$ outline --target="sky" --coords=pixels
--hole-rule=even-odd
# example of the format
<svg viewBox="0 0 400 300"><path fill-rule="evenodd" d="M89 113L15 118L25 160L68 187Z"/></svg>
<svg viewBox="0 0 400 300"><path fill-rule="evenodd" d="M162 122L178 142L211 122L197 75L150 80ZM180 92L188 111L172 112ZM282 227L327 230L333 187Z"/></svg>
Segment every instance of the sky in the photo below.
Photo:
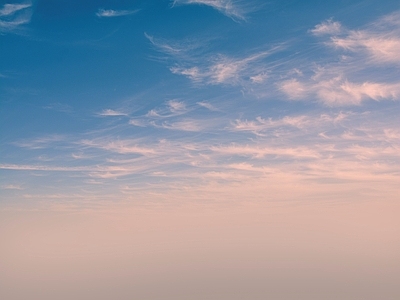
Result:
<svg viewBox="0 0 400 300"><path fill-rule="evenodd" d="M400 2L393 0L302 0L141 0L50 0L6 1L0 0L0 239L0 299L107 299L208 299L212 300L259 299L399 299L400 291L396 284L400 278L400 121Z"/></svg>

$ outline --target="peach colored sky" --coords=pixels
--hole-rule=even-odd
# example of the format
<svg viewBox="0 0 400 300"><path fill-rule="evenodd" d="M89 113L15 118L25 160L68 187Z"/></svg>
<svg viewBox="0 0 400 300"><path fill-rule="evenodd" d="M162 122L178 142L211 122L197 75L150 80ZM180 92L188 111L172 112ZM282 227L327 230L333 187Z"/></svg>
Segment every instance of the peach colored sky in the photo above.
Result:
<svg viewBox="0 0 400 300"><path fill-rule="evenodd" d="M339 199L317 199L298 201L281 201L268 203L250 202L204 204L197 202L175 205L153 203L145 207L131 205L109 205L95 210L71 211L38 210L0 211L0 232L3 242L0 251L0 295L2 299L230 299L363 299L395 299L399 296L398 281L400 274L400 220L398 216L400 209L397 199L359 199L350 203Z"/></svg>

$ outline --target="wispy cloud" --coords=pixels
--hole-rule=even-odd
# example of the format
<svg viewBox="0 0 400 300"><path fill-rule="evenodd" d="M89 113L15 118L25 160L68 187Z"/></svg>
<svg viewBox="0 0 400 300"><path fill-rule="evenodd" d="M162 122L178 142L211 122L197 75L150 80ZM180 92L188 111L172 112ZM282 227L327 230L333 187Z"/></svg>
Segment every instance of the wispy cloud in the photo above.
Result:
<svg viewBox="0 0 400 300"><path fill-rule="evenodd" d="M306 99L310 97L330 106L360 105L364 100L373 100L377 101L386 100L400 100L400 83L370 82L352 82L341 76L337 76L322 80L315 77L307 81L300 81L297 79L291 79L280 83L280 88L289 98L294 100L299 99Z"/></svg>
<svg viewBox="0 0 400 300"><path fill-rule="evenodd" d="M347 36L342 38L338 37L332 37L331 41L334 46L357 53L361 52L365 52L372 61L390 63L400 63L400 35L393 33L395 32L383 34L365 31L351 31Z"/></svg>
<svg viewBox="0 0 400 300"><path fill-rule="evenodd" d="M211 150L220 153L232 155L243 156L247 156L257 158L262 158L268 155L272 155L277 157L288 156L300 158L308 157L311 158L317 158L319 154L315 151L307 147L285 148L280 147L278 148L254 146L244 145L231 145L229 146L217 147L212 147Z"/></svg>
<svg viewBox="0 0 400 300"><path fill-rule="evenodd" d="M283 81L279 84L279 88L291 99L304 99L305 97L309 92L309 91L305 85L298 81L298 79L291 79Z"/></svg>
<svg viewBox="0 0 400 300"><path fill-rule="evenodd" d="M100 17L107 17L105 18L112 17L117 17L131 15L136 13L139 11L138 9L134 10L122 10L104 9L99 9L96 13L97 16Z"/></svg>
<svg viewBox="0 0 400 300"><path fill-rule="evenodd" d="M27 171L51 171L72 172L79 172L91 170L91 168L87 167L72 167L52 166L38 165L34 165L4 164L0 164L0 169L12 170Z"/></svg>
<svg viewBox="0 0 400 300"><path fill-rule="evenodd" d="M311 31L314 35L334 35L338 34L342 32L342 26L340 22L335 22L331 19L315 26Z"/></svg>
<svg viewBox="0 0 400 300"><path fill-rule="evenodd" d="M143 115L138 115L133 117L129 120L129 124L138 127L146 127L156 129L163 129L179 131L196 132L215 130L214 127L217 123L224 124L224 120L219 119L214 115L213 117L209 116L199 118L199 107L203 107L210 111L219 112L219 110L209 103L204 101L189 105L186 101L176 99L172 99L163 103L163 104L152 109ZM204 115L204 111L200 113Z"/></svg>
<svg viewBox="0 0 400 300"><path fill-rule="evenodd" d="M97 115L102 116L127 116L127 114L122 112L110 109L104 109L103 111L97 114Z"/></svg>
<svg viewBox="0 0 400 300"><path fill-rule="evenodd" d="M0 31L13 32L17 30L22 25L29 23L31 19L32 13L31 9L32 4L28 2L29 3L17 4L5 4L0 10Z"/></svg>
<svg viewBox="0 0 400 300"><path fill-rule="evenodd" d="M309 76L291 76L275 84L289 99L296 100L317 101L326 105L331 106L359 105L368 100L382 101L387 100L400 100L400 78L396 69L400 59L400 13L395 13L384 17L375 22L368 24L359 30L350 30L343 27L340 23L329 20L316 26L310 32L321 38L328 36L323 41L323 45L337 52L336 62L318 63L311 64L311 69L299 68L303 74L313 74Z"/></svg>
<svg viewBox="0 0 400 300"><path fill-rule="evenodd" d="M191 4L204 5L209 6L215 9L234 20L246 20L245 15L246 13L243 7L239 5L239 1L227 0L174 0L173 5L186 5Z"/></svg>
<svg viewBox="0 0 400 300"><path fill-rule="evenodd" d="M31 7L32 4L28 3L30 4L5 4L1 10L0 8L0 15L1 17L8 16L12 15L21 10Z"/></svg>
<svg viewBox="0 0 400 300"><path fill-rule="evenodd" d="M171 41L151 36L145 33L146 37L158 51L165 55L161 60L173 65L169 69L173 74L182 75L188 78L195 84L226 85L244 86L253 85L261 85L267 81L269 77L268 65L264 63L267 58L281 51L285 48L285 44L278 44L266 47L261 52L259 48L251 54L234 56L220 53L215 54L208 51L207 46L208 41L199 40L185 41Z"/></svg>
<svg viewBox="0 0 400 300"><path fill-rule="evenodd" d="M157 39L150 35L145 32L144 34L147 39L156 47L163 52L164 52L170 55L175 55L187 50L179 45L171 45L165 41L163 40Z"/></svg>
<svg viewBox="0 0 400 300"><path fill-rule="evenodd" d="M5 164L0 164L0 169L6 170L25 171L31 171L54 172L60 172L83 173L90 177L102 178L114 178L136 173L145 169L143 166L139 167L132 165L125 165L123 166L119 165L97 166L81 166L77 167L59 166L35 165L27 165Z"/></svg>
<svg viewBox="0 0 400 300"><path fill-rule="evenodd" d="M172 113L180 113L185 112L187 111L185 103L181 101L173 100L171 100L167 102L169 108Z"/></svg>
<svg viewBox="0 0 400 300"><path fill-rule="evenodd" d="M155 118L168 118L182 115L187 113L189 110L186 105L185 102L179 100L173 99L175 100L170 100L166 102L163 106L152 109L146 114L146 117Z"/></svg>
<svg viewBox="0 0 400 300"><path fill-rule="evenodd" d="M138 119L131 119L130 121L129 119L129 124L135 126L141 127L145 127L147 126L146 122L142 121L144 120Z"/></svg>
<svg viewBox="0 0 400 300"><path fill-rule="evenodd" d="M145 147L140 146L135 140L128 140L106 141L103 139L96 139L94 140L83 140L80 142L81 146L101 149L118 153L125 154L138 154L146 156L147 155L152 155L156 153L156 149Z"/></svg>
<svg viewBox="0 0 400 300"><path fill-rule="evenodd" d="M186 120L188 119L174 122L164 122L160 124L153 122L149 123L154 126L154 127L167 129L171 130L186 131L196 132L201 131L203 127L201 122L194 120Z"/></svg>
<svg viewBox="0 0 400 300"><path fill-rule="evenodd" d="M60 112L69 113L73 112L73 108L70 105L61 103L52 103L42 107L45 109L52 110Z"/></svg>
<svg viewBox="0 0 400 300"><path fill-rule="evenodd" d="M198 105L206 108L211 111L218 111L218 109L211 104L207 102L203 101L199 102L197 102Z"/></svg>
<svg viewBox="0 0 400 300"><path fill-rule="evenodd" d="M266 73L264 72L261 73L250 77L250 79L253 83L260 84L264 83L268 78L270 76Z"/></svg>
<svg viewBox="0 0 400 300"><path fill-rule="evenodd" d="M171 67L170 69L172 73L186 76L195 83L214 84L212 85L221 84L227 84L234 85L243 84L243 81L256 83L260 83L266 80L267 77L266 73L260 70L259 63L266 57L280 50L280 47L275 47L268 51L262 51L252 55L242 58L234 58L223 55L219 55L210 59L210 63L207 65L201 65L190 67Z"/></svg>
<svg viewBox="0 0 400 300"><path fill-rule="evenodd" d="M326 21L316 26L310 31L315 35L327 35L331 36L330 41L326 44L337 48L349 51L359 55L364 55L368 58L367 62L372 63L400 63L400 12L396 12L381 18L375 22L370 24L363 29L359 30L352 30L346 29L338 22L334 22L331 20Z"/></svg>
<svg viewBox="0 0 400 300"><path fill-rule="evenodd" d="M335 115L322 114L318 116L307 115L287 116L280 119L271 119L273 118L265 119L259 116L254 120L249 121L247 120L241 120L239 119L232 123L232 131L248 131L260 136L264 135L271 130L274 130L278 128L283 129L281 128L290 127L300 129L300 130L312 127L315 128L325 128L328 126L336 125L340 122L344 120L348 117L347 113L341 112Z"/></svg>
<svg viewBox="0 0 400 300"><path fill-rule="evenodd" d="M11 190L23 190L23 188L19 185L11 184L7 184L9 185L5 185L1 186L2 189Z"/></svg>
<svg viewBox="0 0 400 300"><path fill-rule="evenodd" d="M377 118L371 113L357 113L349 111L338 111L334 113L323 113L319 111L314 113L281 116L281 118L257 117L251 120L235 119L224 130L211 123L205 124L216 130L223 130L213 139L206 139L204 133L193 135L186 133L184 139L178 132L174 132L170 135L162 130L181 131L195 131L202 128L204 120L178 119L161 119L152 130L160 130L161 135L156 134L140 138L120 138L112 134L89 139L76 139L67 141L68 155L62 156L58 159L38 164L1 164L0 169L28 172L34 171L72 178L78 177L85 182L100 179L114 188L113 194L121 191L109 180L117 178L128 179L133 182L140 178L140 185L146 181L147 186L140 186L141 191L154 191L153 180L157 180L158 188L163 191L172 191L174 185L199 190L223 181L227 189L231 189L237 184L244 186L261 180L260 184L289 180L293 183L317 182L323 177L333 181L344 180L350 182L380 182L384 180L389 183L398 182L398 164L400 157L399 131L396 126L373 122ZM124 195L133 195L135 190L124 190ZM167 103L165 109L170 109Z"/></svg>
<svg viewBox="0 0 400 300"><path fill-rule="evenodd" d="M201 39L201 40L193 38L180 40L171 40L152 36L145 32L144 35L157 50L171 58L179 60L191 60L194 54L202 54L206 46L210 39Z"/></svg>
<svg viewBox="0 0 400 300"><path fill-rule="evenodd" d="M372 100L377 101L392 100L396 101L400 99L400 81L395 63L400 62L400 13L393 13L365 26L359 30L350 30L337 21L330 19L317 25L309 31L313 35L320 40L319 51L324 47L331 51L336 52L336 58L332 60L332 52L329 57L322 55L317 62L313 57L305 55L303 59L277 57L277 53L289 48L288 43L272 46L269 50L255 51L251 54L236 56L232 55L204 53L200 56L196 48L187 47L185 42L171 43L165 40L156 39L146 35L152 44L161 52L167 55L173 63L169 68L173 74L185 76L197 86L206 85L215 85L234 86L240 89L240 93L248 93L260 98L269 98L284 94L286 99L318 102L328 106L337 106L360 105L364 102ZM156 117L158 111L150 112Z"/></svg>
<svg viewBox="0 0 400 300"><path fill-rule="evenodd" d="M54 146L55 144L60 143L66 142L66 137L62 135L50 135L48 136L25 140L18 141L13 143L15 145L19 147L26 148L34 150L35 149L42 149L46 148L50 146Z"/></svg>

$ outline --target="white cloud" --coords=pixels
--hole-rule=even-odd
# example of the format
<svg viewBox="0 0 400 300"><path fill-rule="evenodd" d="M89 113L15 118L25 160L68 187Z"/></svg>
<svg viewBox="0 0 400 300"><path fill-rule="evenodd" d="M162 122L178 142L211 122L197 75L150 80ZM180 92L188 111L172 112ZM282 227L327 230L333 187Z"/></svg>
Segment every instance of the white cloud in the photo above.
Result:
<svg viewBox="0 0 400 300"><path fill-rule="evenodd" d="M104 110L100 113L97 114L100 116L127 116L127 114L119 111L117 111L110 109L106 109Z"/></svg>
<svg viewBox="0 0 400 300"><path fill-rule="evenodd" d="M109 10L103 9L99 9L96 14L99 17L116 17L130 15L137 13L140 10L117 10L107 9Z"/></svg>
<svg viewBox="0 0 400 300"><path fill-rule="evenodd" d="M151 109L146 115L148 117L161 117L160 113L159 115L158 113L155 109Z"/></svg>
<svg viewBox="0 0 400 300"><path fill-rule="evenodd" d="M0 164L0 169L10 170L29 171L46 171L75 172L79 172L91 170L91 168L87 167L71 167L53 166L33 165L27 165L7 164Z"/></svg>
<svg viewBox="0 0 400 300"><path fill-rule="evenodd" d="M183 121L171 122L164 122L160 125L156 124L155 122L151 122L151 123L154 127L167 129L172 130L187 131L196 132L201 131L202 127L203 127L198 121L192 120L181 120Z"/></svg>
<svg viewBox="0 0 400 300"><path fill-rule="evenodd" d="M140 172L141 172L145 169L143 167L139 167L130 165L125 165L127 166L110 166L100 167L94 168L88 172L89 176L92 177L104 179L116 178L133 174Z"/></svg>
<svg viewBox="0 0 400 300"><path fill-rule="evenodd" d="M110 135L82 141L71 141L66 145L68 157L62 158L38 165L32 164L21 165L5 164L0 165L0 169L25 171L56 172L69 172L66 174L51 173L55 176L83 177L82 183L101 177L107 186L112 186L112 179L124 176L139 176L144 182L151 184L145 176L165 175L166 182L159 182L160 189L169 190L173 184L197 188L222 180L226 181L228 188L233 187L230 183L246 181L247 184L262 177L271 179L282 176L300 184L315 182L324 178L331 180L364 181L388 180L391 182L398 181L398 166L400 145L398 141L399 131L395 125L391 127L386 123L379 127L373 114L345 112L326 114L319 110L313 114L290 115L279 118L258 117L253 120L237 120L231 124L230 132L223 132L213 140L204 139L204 135L186 134L189 139L167 140L167 138L179 135L175 132L171 135L164 131L161 135L166 139L159 141L157 135L134 139L120 139ZM169 122L163 122L156 126L171 130L183 130L196 131L204 126L217 127L202 120L174 119ZM258 134L263 134L256 137L243 136L246 132ZM71 166L71 152L75 154L74 166ZM139 187L146 191L155 190L151 187ZM284 133L276 137L275 132ZM84 162L89 165L76 165ZM242 132L239 136L233 132Z"/></svg>
<svg viewBox="0 0 400 300"><path fill-rule="evenodd" d="M399 143L400 141L400 130L390 129L384 129L384 133L386 137L390 140L396 141L396 139Z"/></svg>
<svg viewBox="0 0 400 300"><path fill-rule="evenodd" d="M172 113L181 113L187 111L186 106L184 102L175 100L171 100L167 102L169 108Z"/></svg>
<svg viewBox="0 0 400 300"><path fill-rule="evenodd" d="M283 45L275 45L268 50L260 51L250 55L234 57L221 54L212 55L204 53L204 48L207 48L207 42L191 41L172 42L161 39L157 39L145 33L146 38L161 52L167 55L163 60L172 59L175 64L169 68L172 73L185 76L194 83L199 84L206 84L217 85L222 84L247 86L245 85L260 85L266 81L269 76L267 66L262 63L265 58L278 52L283 49Z"/></svg>
<svg viewBox="0 0 400 300"><path fill-rule="evenodd" d="M277 129L281 134L284 129L288 133L294 135L298 135L300 132L318 129L318 131L327 130L333 126L339 125L349 117L350 113L346 112L340 112L336 114L305 115L288 116L278 119L274 119L270 118L266 119L259 117L252 121L238 119L231 123L231 130L241 132L250 132L258 136L266 136L270 135L277 136Z"/></svg>
<svg viewBox="0 0 400 300"><path fill-rule="evenodd" d="M229 82L227 81L235 82L238 78L238 73L239 71L243 66L244 65L242 61L222 61L211 66L209 70L210 70L210 73L211 81L216 83L220 83Z"/></svg>
<svg viewBox="0 0 400 300"><path fill-rule="evenodd" d="M329 20L318 25L311 31L314 35L332 35L330 44L335 47L353 52L359 55L366 55L370 59L366 62L385 63L400 63L400 12L396 12L380 19L376 22L369 24L365 29L359 30L343 30L340 23ZM342 36L336 36L341 32Z"/></svg>
<svg viewBox="0 0 400 300"><path fill-rule="evenodd" d="M4 185L1 187L2 189L13 190L23 190L23 188L19 185L10 184L8 185Z"/></svg>
<svg viewBox="0 0 400 300"><path fill-rule="evenodd" d="M4 21L0 20L0 29L4 31L12 31L16 29L21 25L27 24L30 22L31 18L30 16L24 15L26 16L21 16L11 21Z"/></svg>
<svg viewBox="0 0 400 300"><path fill-rule="evenodd" d="M184 4L191 4L204 5L209 6L219 11L225 15L233 19L234 20L245 20L245 13L244 9L240 7L236 4L238 1L226 0L174 0L173 5Z"/></svg>
<svg viewBox="0 0 400 300"><path fill-rule="evenodd" d="M168 44L167 43L156 40L153 36L151 36L146 33L144 33L145 37L156 47L160 49L161 51L166 53L170 55L175 55L181 52L181 49L171 46Z"/></svg>
<svg viewBox="0 0 400 300"><path fill-rule="evenodd" d="M179 116L187 113L189 110L186 106L186 105L183 101L175 100L170 100L165 103L165 105L157 108L151 109L146 115L146 117L151 118L167 118Z"/></svg>
<svg viewBox="0 0 400 300"><path fill-rule="evenodd" d="M396 11L392 13L384 16L375 23L375 26L380 27L382 26L385 27L389 25L396 26L400 26L400 11Z"/></svg>
<svg viewBox="0 0 400 300"><path fill-rule="evenodd" d="M28 8L32 6L32 4L28 3L30 4L5 4L1 10L0 8L0 16L6 16L13 15L14 13L24 9Z"/></svg>
<svg viewBox="0 0 400 300"><path fill-rule="evenodd" d="M23 140L15 142L13 144L19 147L31 149L42 149L47 148L54 145L55 144L59 143L63 143L67 141L66 136L60 135L48 135L50 136L46 136L38 138L26 140Z"/></svg>
<svg viewBox="0 0 400 300"><path fill-rule="evenodd" d="M345 38L332 37L331 41L334 46L347 50L358 53L362 51L366 53L373 62L384 63L400 63L400 36L398 35L383 33L376 33L365 31L351 31L348 36L344 37Z"/></svg>
<svg viewBox="0 0 400 300"><path fill-rule="evenodd" d="M83 140L79 143L85 147L89 147L101 149L113 152L124 154L139 154L144 156L156 154L156 150L153 148L143 147L138 145L138 143L134 140L124 140L110 141L106 141L102 139L95 140Z"/></svg>
<svg viewBox="0 0 400 300"><path fill-rule="evenodd" d="M135 126L142 127L146 127L146 124L141 120L135 119L131 119L130 121L129 119L129 124Z"/></svg>
<svg viewBox="0 0 400 300"><path fill-rule="evenodd" d="M169 69L171 70L170 71L175 74L183 75L195 82L201 82L205 76L206 75L202 74L198 67L184 68L177 67L173 67Z"/></svg>
<svg viewBox="0 0 400 300"><path fill-rule="evenodd" d="M316 26L311 32L318 36L325 34L331 36L329 42L324 42L325 46L331 47L338 52L337 61L324 64L309 63L313 68L305 67L303 74L314 74L308 77L291 76L288 72L285 79L277 83L278 89L286 95L288 99L297 100L317 101L329 106L354 105L360 105L363 101L370 100L378 101L387 100L400 100L400 78L396 69L400 59L400 13L396 12L367 25L361 30L343 30L340 23L329 20ZM345 50L347 55L342 55Z"/></svg>
<svg viewBox="0 0 400 300"><path fill-rule="evenodd" d="M308 81L301 82L295 79L284 81L280 84L280 89L291 99L297 100L300 99L302 100L315 99L329 106L354 105L359 105L366 100L373 100L377 101L386 100L400 100L400 83L370 82L352 82L340 76L338 76L325 79L321 79L317 77Z"/></svg>
<svg viewBox="0 0 400 300"><path fill-rule="evenodd" d="M198 105L206 108L211 111L218 111L218 109L216 108L211 104L207 102L201 101L203 102L197 102Z"/></svg>
<svg viewBox="0 0 400 300"><path fill-rule="evenodd" d="M307 87L296 79L292 79L281 82L279 85L280 90L284 92L290 99L301 99L308 93L307 88Z"/></svg>
<svg viewBox="0 0 400 300"><path fill-rule="evenodd" d="M83 153L79 153L79 154L72 153L71 156L75 159L83 159L87 158Z"/></svg>
<svg viewBox="0 0 400 300"><path fill-rule="evenodd" d="M260 84L265 82L268 78L269 77L268 74L264 73L261 73L254 76L252 76L251 75L250 80L254 83Z"/></svg>
<svg viewBox="0 0 400 300"><path fill-rule="evenodd" d="M202 57L209 41L209 40L213 38L200 38L202 39L194 38L188 38L177 40L173 40L161 38L156 37L152 36L145 32L144 35L155 48L160 52L168 56L166 57L159 57L157 58L163 61L167 60L171 58L180 62L185 61L193 61L193 57L197 56Z"/></svg>
<svg viewBox="0 0 400 300"><path fill-rule="evenodd" d="M12 32L18 29L22 25L29 23L31 19L32 13L31 9L32 3L25 3L23 4L5 4L1 10L0 8L0 31Z"/></svg>
<svg viewBox="0 0 400 300"><path fill-rule="evenodd" d="M220 55L215 58L211 59L210 63L202 66L186 67L174 67L170 68L172 73L186 76L195 83L201 83L217 85L218 84L224 84L237 85L247 80L256 83L261 83L261 81L265 80L267 76L263 73L259 73L259 65L257 65L262 59L278 50L278 46L269 51L264 51L242 58L233 58L222 55Z"/></svg>
<svg viewBox="0 0 400 300"><path fill-rule="evenodd" d="M400 83L394 84L370 82L356 83L350 82L346 80L341 80L341 78L333 78L331 81L318 83L313 87L321 100L326 104L331 105L352 105L354 104L359 105L363 101L369 99L379 101L384 99L395 100L400 100Z"/></svg>
<svg viewBox="0 0 400 300"><path fill-rule="evenodd" d="M319 156L318 152L310 148L301 146L297 147L290 148L280 147L273 148L268 146L246 145L231 145L227 146L215 146L211 147L211 150L218 153L241 156L249 156L255 158L261 159L268 155L274 155L272 156L282 157L287 156L299 158L318 158Z"/></svg>
<svg viewBox="0 0 400 300"><path fill-rule="evenodd" d="M338 34L342 32L342 24L341 26L340 22L333 22L332 20L328 20L324 22L315 26L311 31L314 35L334 35Z"/></svg>
<svg viewBox="0 0 400 300"><path fill-rule="evenodd" d="M261 135L262 132L279 127L288 126L299 128L303 128L311 125L312 124L319 124L322 117L318 118L311 118L308 116L303 115L299 116L285 116L284 118L275 120L271 119L264 119L258 116L255 121L240 120L236 120L233 124L233 131L248 131L252 132L257 135Z"/></svg>
<svg viewBox="0 0 400 300"><path fill-rule="evenodd" d="M130 165L118 166L114 165L104 166L91 166L69 167L54 166L36 165L27 165L5 164L0 164L0 169L20 171L32 171L55 172L67 172L86 173L89 177L104 178L115 178L132 174L143 171L145 169L143 165L141 166Z"/></svg>

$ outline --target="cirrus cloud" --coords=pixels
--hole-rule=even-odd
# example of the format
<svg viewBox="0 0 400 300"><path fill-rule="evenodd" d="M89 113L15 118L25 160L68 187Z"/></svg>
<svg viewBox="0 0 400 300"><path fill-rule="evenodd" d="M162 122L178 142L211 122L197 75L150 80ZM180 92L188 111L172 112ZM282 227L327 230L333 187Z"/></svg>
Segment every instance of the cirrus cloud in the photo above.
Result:
<svg viewBox="0 0 400 300"><path fill-rule="evenodd" d="M131 15L136 13L139 11L138 9L134 10L122 10L104 9L99 9L96 13L97 16L101 18L102 17L107 17L105 18L113 17L117 17Z"/></svg>

